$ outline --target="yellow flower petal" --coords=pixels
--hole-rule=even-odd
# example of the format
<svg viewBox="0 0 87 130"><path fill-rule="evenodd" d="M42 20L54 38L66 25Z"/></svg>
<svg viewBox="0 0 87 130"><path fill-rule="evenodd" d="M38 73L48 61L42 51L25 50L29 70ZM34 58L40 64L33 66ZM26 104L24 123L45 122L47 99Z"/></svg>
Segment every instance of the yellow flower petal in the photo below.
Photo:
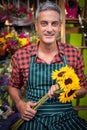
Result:
<svg viewBox="0 0 87 130"><path fill-rule="evenodd" d="M58 70L56 70L52 72L52 78L53 80L57 79L58 75Z"/></svg>
<svg viewBox="0 0 87 130"><path fill-rule="evenodd" d="M69 89L65 91L66 92L61 93L59 97L58 97L60 102L64 103L69 102L71 102L76 96L76 92L78 91L75 90Z"/></svg>

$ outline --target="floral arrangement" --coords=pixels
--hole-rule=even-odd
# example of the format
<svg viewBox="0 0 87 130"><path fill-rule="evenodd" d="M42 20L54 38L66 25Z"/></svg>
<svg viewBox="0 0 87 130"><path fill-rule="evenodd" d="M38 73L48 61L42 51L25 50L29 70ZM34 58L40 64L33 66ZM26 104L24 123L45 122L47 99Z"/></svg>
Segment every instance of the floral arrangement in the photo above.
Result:
<svg viewBox="0 0 87 130"><path fill-rule="evenodd" d="M34 31L35 32L32 31L31 33L27 32L23 32L19 34L16 34L18 33L14 31L16 30L12 30L12 31L8 33L6 32L4 32L4 33L0 35L0 48L1 52L0 50L0 56L6 55L5 54L6 51L9 55L10 58L15 52L16 51L21 48L27 46L31 44L34 44L38 42L39 40L39 38L36 32Z"/></svg>
<svg viewBox="0 0 87 130"><path fill-rule="evenodd" d="M13 33L5 33L1 36L3 37L0 37L0 45L1 49L0 47L1 51L1 53L3 48L5 49L3 50L7 52L11 55L14 54L16 50L17 50L22 47L26 46L30 44L30 40L29 37L28 37L23 34L16 35L12 32Z"/></svg>
<svg viewBox="0 0 87 130"><path fill-rule="evenodd" d="M9 60L6 61L1 63L0 66L0 119L3 119L9 117L7 116L9 115L4 113L9 109L11 109L13 105L12 101L8 92L8 87L7 86L9 81L11 69L11 65L9 61Z"/></svg>
<svg viewBox="0 0 87 130"><path fill-rule="evenodd" d="M5 61L0 61L0 128L4 130L11 129L8 127L13 124L20 119L20 115L17 109L10 96L8 90L8 84L10 76L10 74L12 70L11 66L10 59L6 59ZM24 93L23 93L24 91L22 93L24 97Z"/></svg>
<svg viewBox="0 0 87 130"><path fill-rule="evenodd" d="M60 86L60 90L63 92L61 92L59 97L58 98L60 102L64 103L72 101L76 96L77 90L81 89L80 88L80 84L79 79L77 75L72 67L64 66L66 67L64 67L59 70L57 70L53 71L52 75L52 79L57 81L55 82ZM57 91L54 93L57 93L58 89Z"/></svg>
<svg viewBox="0 0 87 130"><path fill-rule="evenodd" d="M26 9L28 8L23 6L24 7L15 7L15 5L13 5L11 9L8 10L8 14L11 16L9 18L11 22L13 25L18 25L16 26L20 25L18 26L28 25L32 22L33 18L33 14L31 10L30 9Z"/></svg>
<svg viewBox="0 0 87 130"><path fill-rule="evenodd" d="M9 19L10 20L12 24L17 24L18 26L17 21L18 20L20 19L22 21L23 19L23 23L20 24L24 24L24 22L28 22L24 25L29 24L30 21L32 21L33 16L32 18L33 14L32 11L26 7L26 5L22 2L20 2L20 5L17 5L17 3L13 3L13 4L9 2L8 4L8 2L6 3L3 2L3 4L0 4L0 20L1 22L5 22L6 19ZM21 5L22 3L22 7L20 7ZM15 23L14 21L15 19Z"/></svg>
<svg viewBox="0 0 87 130"><path fill-rule="evenodd" d="M60 87L60 89L55 91L55 95L56 94L60 95L58 96L58 100L63 103L69 102L73 100L76 96L77 90L81 89L80 88L80 84L79 79L77 75L72 67L64 66L66 67L61 68L60 70L56 70L52 72L52 79L55 80L56 80L56 82ZM47 93L46 95L41 98L37 103L37 105L33 108L34 110L38 109L38 107L44 103L49 97ZM17 122L12 125L11 129L13 130L17 130L24 121L25 120L19 119Z"/></svg>
<svg viewBox="0 0 87 130"><path fill-rule="evenodd" d="M11 14L13 17L17 17L21 18L29 16L31 19L32 17L32 12L27 10L27 8L25 7L15 8L15 7L14 5L11 9ZM9 10L10 10L10 9L9 8Z"/></svg>
<svg viewBox="0 0 87 130"><path fill-rule="evenodd" d="M14 36L10 34L9 34L6 36L7 42L6 41L7 46L7 50L11 52L12 54L17 50L22 47L27 46L25 45L29 45L29 40L30 39L26 38L23 34L21 38L20 35L16 36Z"/></svg>

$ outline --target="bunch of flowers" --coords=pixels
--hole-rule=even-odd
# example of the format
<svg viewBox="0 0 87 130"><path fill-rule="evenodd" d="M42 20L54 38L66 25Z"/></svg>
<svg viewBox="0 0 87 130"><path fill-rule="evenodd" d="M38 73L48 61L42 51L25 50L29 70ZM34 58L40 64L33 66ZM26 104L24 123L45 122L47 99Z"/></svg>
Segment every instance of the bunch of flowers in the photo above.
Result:
<svg viewBox="0 0 87 130"><path fill-rule="evenodd" d="M1 53L3 49L3 46L6 46L4 48L6 52L7 52L11 55L15 53L15 50L16 52L19 48L29 45L30 39L29 41L29 37L27 37L23 34L18 35L14 35L14 33L6 33L8 34L4 34L0 39Z"/></svg>
<svg viewBox="0 0 87 130"><path fill-rule="evenodd" d="M32 20L32 15L33 17L32 13L33 14L31 10L27 8L25 4L22 2L20 2L20 5L16 5L18 4L14 2L14 4L13 4L9 2L9 3L5 1L5 4L3 0L3 4L0 4L0 22L5 22L7 18L10 20L13 25L16 25L14 24L19 25L17 24L22 25L28 25L30 21L31 23Z"/></svg>
<svg viewBox="0 0 87 130"><path fill-rule="evenodd" d="M80 84L79 79L77 75L72 67L64 66L66 67L61 68L60 70L56 70L52 72L52 79L55 80L56 80L56 82L60 87L60 89L55 91L55 94L59 94L58 98L60 102L64 103L72 101L76 96L77 90L81 89L80 88ZM44 96L38 101L36 106L32 108L36 110L41 105L49 98L48 94L47 94ZM15 123L13 124L11 128L13 129L11 130L17 130L24 121L25 120L20 119Z"/></svg>
<svg viewBox="0 0 87 130"><path fill-rule="evenodd" d="M14 34L10 33L9 33L5 36L6 42L6 46L7 44L6 51L7 51L12 54L14 54L15 51L19 48L18 44L18 40L16 36Z"/></svg>
<svg viewBox="0 0 87 130"><path fill-rule="evenodd" d="M15 104L13 103L11 98L8 92L8 84L10 76L11 71L11 67L10 60L8 59L6 60L1 62L0 65L0 129L6 130L9 129L10 125L17 121L20 117L20 115L17 110Z"/></svg>
<svg viewBox="0 0 87 130"><path fill-rule="evenodd" d="M64 67L59 70L57 70L53 71L52 75L52 79L57 81L55 82L60 86L60 90L63 92L61 92L59 97L58 98L60 102L64 103L72 101L76 96L77 90L81 89L80 88L80 84L79 79L77 75L72 67L64 66L66 67ZM58 89L57 91L54 93L57 93Z"/></svg>
<svg viewBox="0 0 87 130"><path fill-rule="evenodd" d="M27 8L23 7L19 8L15 8L13 5L12 13L11 11L12 16L16 17L20 17L21 18L29 16L31 19L32 15L32 12L27 10Z"/></svg>
<svg viewBox="0 0 87 130"><path fill-rule="evenodd" d="M0 64L0 118L7 118L4 114L4 113L7 109L12 108L12 106L13 104L8 92L8 86L7 88L10 76L11 69L11 65L9 61L10 60L6 61Z"/></svg>
<svg viewBox="0 0 87 130"><path fill-rule="evenodd" d="M8 11L10 18L12 24L15 25L20 25L18 26L23 25L21 26L25 25L29 25L31 22L33 17L32 12L32 11L27 9L27 7L22 6L24 7L15 7L15 5L12 5L11 8L8 9Z"/></svg>

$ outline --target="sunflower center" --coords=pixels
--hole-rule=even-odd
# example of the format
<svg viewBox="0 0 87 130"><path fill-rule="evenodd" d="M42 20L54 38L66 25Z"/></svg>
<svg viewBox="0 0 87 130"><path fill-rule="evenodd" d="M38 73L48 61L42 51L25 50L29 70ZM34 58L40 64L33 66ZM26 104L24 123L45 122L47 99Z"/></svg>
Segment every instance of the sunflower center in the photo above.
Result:
<svg viewBox="0 0 87 130"><path fill-rule="evenodd" d="M72 79L70 78L69 78L65 80L65 85L71 84L72 83Z"/></svg>
<svg viewBox="0 0 87 130"><path fill-rule="evenodd" d="M76 90L70 90L69 94L68 92L68 97L72 95L75 91Z"/></svg>
<svg viewBox="0 0 87 130"><path fill-rule="evenodd" d="M62 77L65 72L64 70L62 73L61 71L58 75L58 77Z"/></svg>

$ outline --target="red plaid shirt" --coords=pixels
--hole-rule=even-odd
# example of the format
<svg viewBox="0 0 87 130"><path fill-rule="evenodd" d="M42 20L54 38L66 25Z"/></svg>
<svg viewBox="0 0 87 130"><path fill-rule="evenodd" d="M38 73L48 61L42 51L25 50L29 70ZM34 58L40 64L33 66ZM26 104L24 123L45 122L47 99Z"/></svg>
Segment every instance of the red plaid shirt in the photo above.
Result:
<svg viewBox="0 0 87 130"><path fill-rule="evenodd" d="M38 63L45 63L45 61L39 58L37 54L38 48L38 44L34 44L36 45L30 45L21 49L18 50L13 56L11 61L12 65L12 70L11 77L9 82L9 86L20 88L23 86L25 87L26 86L26 82L28 78L29 67L30 65L31 56L35 56L35 62ZM57 43L58 47L58 54L56 54L52 61L50 62L54 64L57 63L58 63L58 64L62 62L62 58L63 54L66 56L66 60L68 65L73 67L78 75L80 79L80 83L82 87L87 87L87 84L86 79L84 73L84 64L83 59L81 55L78 50L77 48L76 50L76 48L72 46L67 44L57 42L59 43Z"/></svg>

